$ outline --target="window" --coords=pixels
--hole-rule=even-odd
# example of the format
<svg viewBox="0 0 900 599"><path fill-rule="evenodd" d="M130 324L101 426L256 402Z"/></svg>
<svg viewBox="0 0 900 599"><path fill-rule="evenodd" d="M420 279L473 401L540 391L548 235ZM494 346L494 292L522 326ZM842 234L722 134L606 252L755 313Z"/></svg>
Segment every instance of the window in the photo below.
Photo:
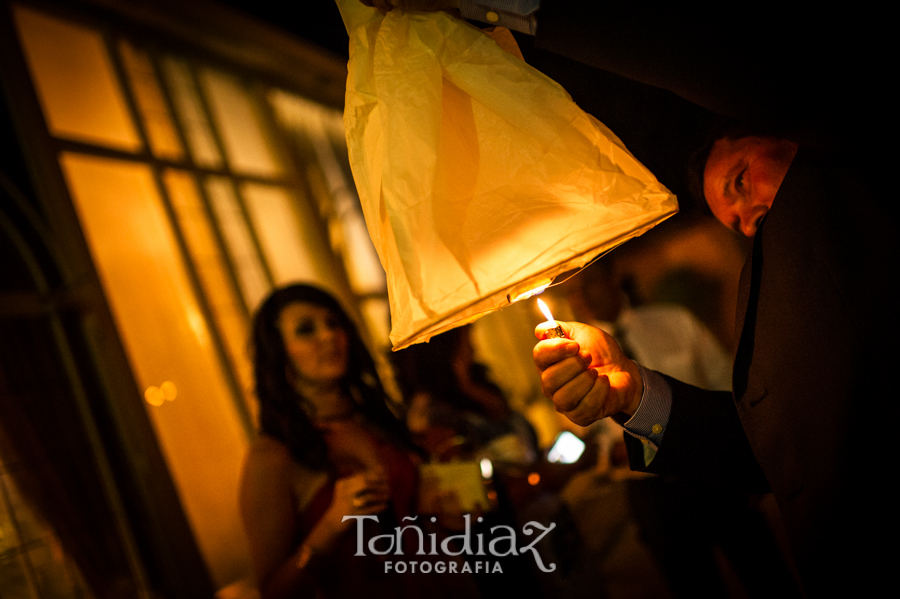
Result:
<svg viewBox="0 0 900 599"><path fill-rule="evenodd" d="M236 508L239 470L253 427L252 375L247 348L251 313L272 287L299 280L312 281L335 292L358 315L376 354L388 344L388 313L384 276L368 236L349 173L340 110L315 103L236 67L161 48L159 40L101 24L79 22L13 4L14 23L59 166L146 407L190 523L215 582L222 587L250 573Z"/></svg>

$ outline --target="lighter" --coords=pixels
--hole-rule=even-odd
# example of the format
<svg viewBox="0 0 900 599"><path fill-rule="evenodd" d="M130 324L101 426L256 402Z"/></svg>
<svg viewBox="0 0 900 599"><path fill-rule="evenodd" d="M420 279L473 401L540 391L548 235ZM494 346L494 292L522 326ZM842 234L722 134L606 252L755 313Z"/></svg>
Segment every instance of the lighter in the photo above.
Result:
<svg viewBox="0 0 900 599"><path fill-rule="evenodd" d="M555 327L547 330L547 338L565 338L565 335L560 325L557 322ZM547 319L548 322L555 322L555 321L547 305L539 297L537 300L540 310Z"/></svg>

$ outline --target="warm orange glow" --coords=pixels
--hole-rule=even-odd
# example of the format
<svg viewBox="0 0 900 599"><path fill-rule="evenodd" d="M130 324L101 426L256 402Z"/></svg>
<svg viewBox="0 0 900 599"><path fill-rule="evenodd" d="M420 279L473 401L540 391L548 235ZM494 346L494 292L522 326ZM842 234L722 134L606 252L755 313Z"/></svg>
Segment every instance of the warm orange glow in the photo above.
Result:
<svg viewBox="0 0 900 599"><path fill-rule="evenodd" d="M391 312L391 343L396 351L477 319L523 298L560 275L583 267L597 256L648 230L677 211L676 198L633 156L607 127L582 110L556 83L517 58L516 40L502 27L488 34L440 11L425 13L413 19L387 18L357 0L337 0L351 43L344 116L349 160L370 235L386 273ZM408 83L403 89L375 83L396 76ZM371 32L377 29L379 44L371 44ZM438 71L447 77L429 77Z"/></svg>
<svg viewBox="0 0 900 599"><path fill-rule="evenodd" d="M528 482L531 486L535 486L539 484L541 479L540 474L536 472L531 472L527 478Z"/></svg>
<svg viewBox="0 0 900 599"><path fill-rule="evenodd" d="M139 150L142 146L130 114L102 35L99 31L61 20L27 8L15 6L14 13L23 45L24 55L29 67L50 133L56 136L109 146L131 152Z"/></svg>
<svg viewBox="0 0 900 599"><path fill-rule="evenodd" d="M546 304L542 299L538 298L537 300L538 306L545 317L547 321L551 322L555 321L549 309Z"/></svg>
<svg viewBox="0 0 900 599"><path fill-rule="evenodd" d="M546 318L548 323L552 324L552 328L547 331L547 338L564 338L565 334L559 324L554 319L549 309L543 300L537 298L538 306Z"/></svg>
<svg viewBox="0 0 900 599"><path fill-rule="evenodd" d="M145 390L144 395L146 401L153 406L159 407L164 404L166 399L162 390L155 386L150 386Z"/></svg>
<svg viewBox="0 0 900 599"><path fill-rule="evenodd" d="M522 290L521 288L513 290L508 296L508 300L511 304L531 297L539 294L548 288L552 280L548 279L543 279L535 286L533 285L526 289Z"/></svg>
<svg viewBox="0 0 900 599"><path fill-rule="evenodd" d="M249 440L234 402L221 361L209 339L208 327L190 279L182 253L150 166L139 163L63 152L60 162L77 213L137 383L143 388L148 414L188 519L207 564L223 569L216 575L224 581L228 575L222 565L231 562L246 540L241 529L235 489L239 486L241 468ZM165 400L177 395L177 402Z"/></svg>
<svg viewBox="0 0 900 599"><path fill-rule="evenodd" d="M176 398L177 394L177 389L174 383L170 381L164 381L160 386L160 390L163 396L166 401L172 401Z"/></svg>
<svg viewBox="0 0 900 599"><path fill-rule="evenodd" d="M174 126L172 117L161 89L154 68L146 51L137 47L128 41L122 40L119 44L121 56L136 103L146 130L151 149L156 156L174 160L182 159L185 153Z"/></svg>

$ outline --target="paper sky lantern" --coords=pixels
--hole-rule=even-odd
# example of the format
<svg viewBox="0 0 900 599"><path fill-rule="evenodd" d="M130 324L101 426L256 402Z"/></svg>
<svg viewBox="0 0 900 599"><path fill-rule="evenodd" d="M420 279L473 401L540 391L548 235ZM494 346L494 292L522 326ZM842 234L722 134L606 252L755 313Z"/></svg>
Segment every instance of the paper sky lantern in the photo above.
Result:
<svg viewBox="0 0 900 599"><path fill-rule="evenodd" d="M677 212L677 200L625 147L607 127L580 109L562 87L523 61L511 33L499 28L488 34L444 12L406 12L396 9L384 16L356 0L337 0L351 41L344 118L351 166L367 225L387 277L392 324L391 341L396 350L472 321L548 285L560 273L582 267L597 256L642 233Z"/></svg>

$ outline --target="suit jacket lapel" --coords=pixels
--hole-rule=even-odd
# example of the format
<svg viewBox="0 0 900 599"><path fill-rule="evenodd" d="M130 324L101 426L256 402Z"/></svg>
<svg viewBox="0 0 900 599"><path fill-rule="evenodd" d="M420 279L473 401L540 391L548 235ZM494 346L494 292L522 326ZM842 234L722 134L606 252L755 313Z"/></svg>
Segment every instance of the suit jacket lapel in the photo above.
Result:
<svg viewBox="0 0 900 599"><path fill-rule="evenodd" d="M735 331L734 364L732 378L732 386L736 400L740 400L747 386L747 376L753 349L753 340L756 316L756 303L759 297L760 271L762 267L762 244L761 240L765 221L764 217L753 240L752 248L742 269L739 284L736 310Z"/></svg>

